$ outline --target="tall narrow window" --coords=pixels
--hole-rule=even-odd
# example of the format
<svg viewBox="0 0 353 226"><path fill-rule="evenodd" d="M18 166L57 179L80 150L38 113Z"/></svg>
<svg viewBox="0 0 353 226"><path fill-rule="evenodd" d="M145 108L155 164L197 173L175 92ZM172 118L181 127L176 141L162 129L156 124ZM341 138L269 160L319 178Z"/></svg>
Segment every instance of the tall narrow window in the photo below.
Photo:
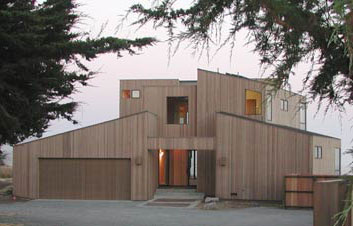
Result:
<svg viewBox="0 0 353 226"><path fill-rule="evenodd" d="M245 110L245 114L248 115L261 115L262 113L262 94L259 92L254 91L250 90L246 90Z"/></svg>
<svg viewBox="0 0 353 226"><path fill-rule="evenodd" d="M306 104L304 103L300 103L300 129L305 130L306 130Z"/></svg>
<svg viewBox="0 0 353 226"><path fill-rule="evenodd" d="M288 100L282 99L280 101L280 109L283 111L288 111Z"/></svg>
<svg viewBox="0 0 353 226"><path fill-rule="evenodd" d="M322 146L315 146L314 149L314 158L317 159L322 159Z"/></svg>
<svg viewBox="0 0 353 226"><path fill-rule="evenodd" d="M339 148L335 148L335 173L336 175L340 175L341 173L341 149Z"/></svg>
<svg viewBox="0 0 353 226"><path fill-rule="evenodd" d="M272 121L272 95L270 94L268 94L266 98L266 117L267 121Z"/></svg>
<svg viewBox="0 0 353 226"><path fill-rule="evenodd" d="M170 124L188 124L188 119L189 115L188 108L188 97L167 97L167 123Z"/></svg>

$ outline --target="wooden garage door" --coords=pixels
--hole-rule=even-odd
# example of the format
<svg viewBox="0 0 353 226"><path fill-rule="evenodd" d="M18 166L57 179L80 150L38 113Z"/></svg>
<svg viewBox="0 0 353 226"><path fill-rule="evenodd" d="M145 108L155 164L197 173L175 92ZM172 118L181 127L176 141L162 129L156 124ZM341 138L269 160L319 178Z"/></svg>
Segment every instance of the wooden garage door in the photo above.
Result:
<svg viewBox="0 0 353 226"><path fill-rule="evenodd" d="M131 186L130 159L39 159L39 197L47 199L70 199L105 200L127 200L131 199Z"/></svg>

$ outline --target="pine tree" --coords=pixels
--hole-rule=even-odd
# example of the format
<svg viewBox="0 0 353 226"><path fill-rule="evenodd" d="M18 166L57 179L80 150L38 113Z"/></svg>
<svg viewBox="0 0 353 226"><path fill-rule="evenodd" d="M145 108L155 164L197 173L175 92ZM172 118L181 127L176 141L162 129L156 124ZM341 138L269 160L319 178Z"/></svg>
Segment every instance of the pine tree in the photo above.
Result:
<svg viewBox="0 0 353 226"><path fill-rule="evenodd" d="M73 119L73 114L78 104L67 99L75 90L78 84L85 85L94 73L82 63L82 60L91 61L101 54L113 52L120 56L123 51L133 55L140 48L153 44L154 38L145 38L133 40L129 40L112 37L91 38L73 30L74 26L80 21L80 15L77 11L77 4L72 0L48 0L41 4L37 4L32 0L1 0L0 5L0 145L5 143L14 144L32 136L40 137L47 127L49 122L57 118L63 118L76 123ZM74 66L75 70L68 70Z"/></svg>

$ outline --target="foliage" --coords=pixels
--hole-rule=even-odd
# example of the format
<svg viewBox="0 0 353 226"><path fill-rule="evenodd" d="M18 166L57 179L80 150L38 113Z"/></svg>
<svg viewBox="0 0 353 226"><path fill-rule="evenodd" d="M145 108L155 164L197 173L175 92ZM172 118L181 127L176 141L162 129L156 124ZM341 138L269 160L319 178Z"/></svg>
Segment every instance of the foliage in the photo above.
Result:
<svg viewBox="0 0 353 226"><path fill-rule="evenodd" d="M0 145L6 143L13 144L21 141L30 136L40 137L48 126L49 121L58 118L63 118L76 123L72 116L78 104L68 99L75 91L78 85L87 85L87 81L95 74L84 65L83 61L90 61L102 54L111 52L116 53L120 57L123 51L133 54L140 48L153 44L154 38L146 38L131 40L109 37L91 38L86 34L75 32L82 16L77 10L78 5L72 0L48 0L41 4L37 4L32 0L1 0L0 5L0 129Z"/></svg>
<svg viewBox="0 0 353 226"><path fill-rule="evenodd" d="M143 25L149 22L153 22L155 28L166 27L169 35L169 40L180 42L186 40L190 41L195 49L201 49L209 47L210 43L215 43L221 46L229 42L234 46L235 36L239 30L244 29L249 30L249 41L255 44L255 50L261 57L261 64L267 68L271 66L274 70L270 77L275 81L275 88L280 88L287 84L289 78L293 73L293 69L299 62L306 61L311 62L312 68L308 71L305 81L305 85L313 99L318 98L320 103L324 100L329 100L329 105L338 106L340 110L347 104L353 104L353 0L337 0L331 1L313 0L195 0L190 7L177 9L173 7L174 0L165 0L151 8L146 8L140 4L132 5L129 12L141 16L133 24ZM230 29L226 39L218 42L225 21L230 21ZM177 31L176 27L183 27Z"/></svg>

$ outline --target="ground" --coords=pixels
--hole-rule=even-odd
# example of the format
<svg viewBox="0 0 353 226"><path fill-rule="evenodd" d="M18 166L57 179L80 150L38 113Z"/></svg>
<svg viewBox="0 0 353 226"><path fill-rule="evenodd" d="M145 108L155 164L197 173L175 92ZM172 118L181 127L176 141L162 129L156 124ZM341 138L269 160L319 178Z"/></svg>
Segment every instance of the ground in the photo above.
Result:
<svg viewBox="0 0 353 226"><path fill-rule="evenodd" d="M287 210L275 207L257 207L215 210L202 210L197 208L163 207L146 206L143 202L129 201L79 201L67 200L63 201L53 200L34 200L25 202L0 202L0 226L9 224L30 226L31 225L40 226L44 225L53 226L77 226L82 225L86 226L109 225L121 226L125 225L134 226L163 226L167 225L176 226L185 225L200 226L214 225L231 226L271 226L275 225L286 226L309 226L313 225L312 214L312 210Z"/></svg>

